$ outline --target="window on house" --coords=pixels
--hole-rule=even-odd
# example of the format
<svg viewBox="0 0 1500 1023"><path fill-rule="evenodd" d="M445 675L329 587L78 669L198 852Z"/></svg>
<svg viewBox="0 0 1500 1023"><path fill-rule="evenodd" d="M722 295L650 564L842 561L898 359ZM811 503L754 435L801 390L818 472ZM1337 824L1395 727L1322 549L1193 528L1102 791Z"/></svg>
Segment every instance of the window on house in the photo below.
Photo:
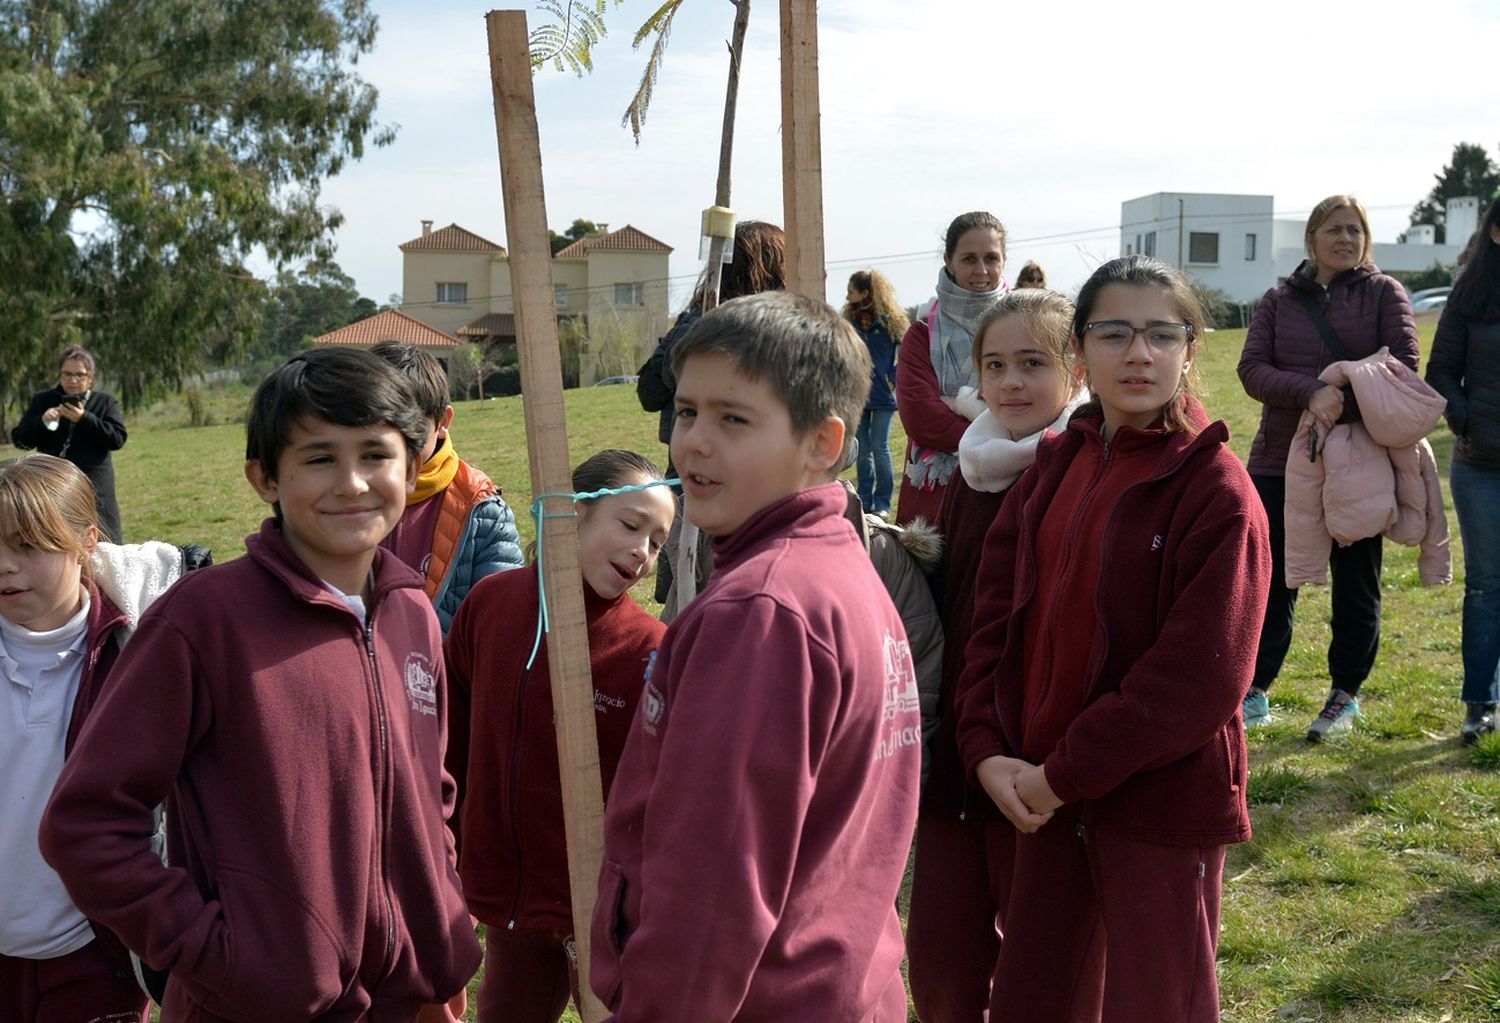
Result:
<svg viewBox="0 0 1500 1023"><path fill-rule="evenodd" d="M1245 255L1244 257L1246 261L1254 261L1256 257L1257 235L1252 233L1245 234Z"/></svg>
<svg viewBox="0 0 1500 1023"><path fill-rule="evenodd" d="M1143 245L1143 235L1138 232L1135 237L1134 252L1138 253L1142 253L1145 251Z"/></svg>
<svg viewBox="0 0 1500 1023"><path fill-rule="evenodd" d="M1125 247L1125 255L1128 256L1133 254L1133 248L1131 244L1127 243Z"/></svg>
<svg viewBox="0 0 1500 1023"><path fill-rule="evenodd" d="M436 286L437 290L436 302L440 304L467 304L467 282L438 282Z"/></svg>
<svg viewBox="0 0 1500 1023"><path fill-rule="evenodd" d="M614 306L644 306L644 287L643 283L634 283L615 283L614 288Z"/></svg>
<svg viewBox="0 0 1500 1023"><path fill-rule="evenodd" d="M559 309L563 309L568 307L568 286L565 284L557 284L555 287L555 306Z"/></svg>
<svg viewBox="0 0 1500 1023"><path fill-rule="evenodd" d="M1216 264L1219 260L1219 237L1218 233L1189 232L1188 261L1197 264Z"/></svg>
<svg viewBox="0 0 1500 1023"><path fill-rule="evenodd" d="M1145 232L1144 243L1139 250L1147 256L1152 257L1156 255L1156 231Z"/></svg>

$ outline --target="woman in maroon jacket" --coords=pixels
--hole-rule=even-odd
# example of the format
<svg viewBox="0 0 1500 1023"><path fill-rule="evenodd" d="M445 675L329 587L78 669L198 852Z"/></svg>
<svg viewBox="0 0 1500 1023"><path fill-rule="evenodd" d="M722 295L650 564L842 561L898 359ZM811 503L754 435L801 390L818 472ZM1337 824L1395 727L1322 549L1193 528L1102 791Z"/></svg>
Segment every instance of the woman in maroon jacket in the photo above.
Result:
<svg viewBox="0 0 1500 1023"><path fill-rule="evenodd" d="M458 871L471 912L486 924L486 966L477 1001L479 1023L556 1023L577 987L561 789L545 643L531 656L538 611L538 572L534 566L481 579L460 606L444 646L450 693L450 738L445 760L458 785L458 804L452 820L459 847ZM648 664L666 627L632 601L628 589L651 571L672 522L675 505L665 485L579 502L579 541L603 787L607 794L636 708ZM574 470L574 491L585 493L661 481L661 472L648 459L627 450L597 453Z"/></svg>
<svg viewBox="0 0 1500 1023"><path fill-rule="evenodd" d="M978 320L1008 290L1004 282L1005 230L999 220L985 211L962 213L950 223L945 236L944 263L938 274L936 296L924 316L917 317L903 337L896 372L896 405L909 442L897 509L897 522L902 525L920 516L936 522L945 489L957 464L957 444L971 421L984 410L970 350Z"/></svg>
<svg viewBox="0 0 1500 1023"><path fill-rule="evenodd" d="M1374 266L1367 214L1354 197L1336 194L1321 201L1310 214L1305 231L1306 258L1284 282L1269 290L1256 310L1237 370L1247 394L1263 403L1260 428L1252 444L1248 468L1271 525L1273 573L1253 681L1242 708L1247 728L1271 721L1267 692L1281 668L1291 644L1297 591L1284 586L1285 473L1292 439L1303 411L1311 411L1324 434L1334 423L1355 421L1360 417L1351 392L1319 382L1318 374L1332 362L1367 357L1382 347L1416 371L1419 352L1411 306L1403 285ZM1351 727L1359 712L1357 693L1374 665L1380 634L1382 538L1377 535L1344 547L1335 546L1330 557L1332 619L1327 661L1332 687L1324 706L1307 731L1310 742Z"/></svg>
<svg viewBox="0 0 1500 1023"><path fill-rule="evenodd" d="M1005 927L990 1003L991 1018L1046 1023L1102 1018L1115 1023L1218 1023L1215 957L1225 845L1249 838L1245 743L1238 709L1249 681L1270 567L1266 522L1244 468L1228 448L1224 423L1210 424L1192 392L1190 373L1205 319L1181 272L1147 256L1129 256L1103 265L1080 290L1072 339L1095 399L1073 416L1065 432L1042 439L1034 466L1014 486L986 538L975 598L974 628L958 690L959 744L966 765L1018 831Z"/></svg>

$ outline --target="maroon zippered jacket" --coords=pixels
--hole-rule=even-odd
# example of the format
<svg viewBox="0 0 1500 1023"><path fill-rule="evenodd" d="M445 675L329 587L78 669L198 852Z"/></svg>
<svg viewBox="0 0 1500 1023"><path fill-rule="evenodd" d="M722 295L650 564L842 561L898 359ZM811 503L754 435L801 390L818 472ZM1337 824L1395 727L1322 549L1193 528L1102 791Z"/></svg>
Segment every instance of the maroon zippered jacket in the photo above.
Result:
<svg viewBox="0 0 1500 1023"><path fill-rule="evenodd" d="M1303 410L1323 384L1317 377L1330 364L1342 359L1329 349L1299 292L1318 300L1333 331L1354 360L1363 358L1384 347L1413 370L1418 369L1419 348L1410 301L1403 286L1371 264L1344 271L1330 281L1326 291L1309 275L1305 261L1283 282L1268 290L1257 308L1248 331L1237 371L1247 394L1263 404L1260 426L1251 446L1247 469L1254 475L1283 477L1291 443ZM1356 418L1352 396L1346 391L1345 422Z"/></svg>
<svg viewBox="0 0 1500 1023"><path fill-rule="evenodd" d="M459 607L445 642L450 727L447 765L458 786L455 835L459 845L459 873L470 911L489 926L573 932L559 765L546 638L528 669L538 615L538 578L535 566L482 578ZM608 602L583 586L603 793L607 795L640 697L648 659L660 643L666 626L643 610L625 593Z"/></svg>
<svg viewBox="0 0 1500 1023"><path fill-rule="evenodd" d="M1058 608L1057 615L1075 623L1079 642L1090 644L1084 705L1043 763L1048 784L1065 803L1081 803L1085 822L1104 822L1139 839L1170 845L1215 845L1247 840L1251 829L1245 794L1247 764L1240 705L1250 683L1270 576L1268 524L1245 469L1227 446L1228 432L1222 421L1210 425L1196 401L1189 412L1201 433L1163 432L1156 471L1118 494L1102 533L1099 579L1092 606ZM958 690L960 748L968 771L992 755L1021 756L1025 620L1037 587L1035 546L1038 529L1072 461L1086 445L1104 445L1097 418L1074 419L1063 433L1043 438L1035 465L1014 485L985 541L967 663Z"/></svg>
<svg viewBox="0 0 1500 1023"><path fill-rule="evenodd" d="M418 576L385 552L375 554L368 627L299 561L269 519L246 543L247 557L187 575L151 606L124 650L59 779L41 827L41 848L83 913L102 922L153 968L172 971L162 1011L163 1022L235 1020L259 1023L413 1019L421 1004L445 1002L478 968L480 952L463 903L444 819L454 791L442 765L445 708L438 626ZM150 850L151 811L167 798L169 867Z"/></svg>
<svg viewBox="0 0 1500 1023"><path fill-rule="evenodd" d="M592 985L619 1023L746 1022L813 1023L905 1020L906 998L900 970L904 941L895 905L914 828L921 767L919 694L902 622L849 521L843 484L829 482L763 507L731 535L714 540L715 570L710 584L671 624L653 665L606 807L604 860L592 933Z"/></svg>

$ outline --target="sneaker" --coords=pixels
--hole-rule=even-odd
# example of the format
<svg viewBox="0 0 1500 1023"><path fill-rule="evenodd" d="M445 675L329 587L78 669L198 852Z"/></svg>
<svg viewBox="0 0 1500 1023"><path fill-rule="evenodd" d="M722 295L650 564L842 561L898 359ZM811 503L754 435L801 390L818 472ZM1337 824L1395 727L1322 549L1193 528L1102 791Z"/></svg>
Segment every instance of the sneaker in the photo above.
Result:
<svg viewBox="0 0 1500 1023"><path fill-rule="evenodd" d="M1497 728L1496 712L1498 706L1494 703L1469 703L1461 734L1463 745L1475 745L1482 736L1495 732Z"/></svg>
<svg viewBox="0 0 1500 1023"><path fill-rule="evenodd" d="M1360 714L1357 698L1342 690L1333 688L1322 710L1309 727L1306 737L1309 742L1318 742L1330 735L1341 733L1351 730L1355 720Z"/></svg>
<svg viewBox="0 0 1500 1023"><path fill-rule="evenodd" d="M1270 711L1268 696L1266 692L1252 688L1242 702L1242 711L1245 730L1268 725L1273 721Z"/></svg>

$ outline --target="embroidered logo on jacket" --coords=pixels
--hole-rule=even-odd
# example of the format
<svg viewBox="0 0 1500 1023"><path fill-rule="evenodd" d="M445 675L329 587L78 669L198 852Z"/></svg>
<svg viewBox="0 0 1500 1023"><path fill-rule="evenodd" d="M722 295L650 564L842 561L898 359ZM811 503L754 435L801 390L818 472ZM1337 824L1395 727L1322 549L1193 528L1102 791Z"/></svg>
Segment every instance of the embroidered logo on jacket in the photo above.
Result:
<svg viewBox="0 0 1500 1023"><path fill-rule="evenodd" d="M1163 538L1159 533L1152 538L1151 550L1154 551L1160 550L1163 546Z"/></svg>
<svg viewBox="0 0 1500 1023"><path fill-rule="evenodd" d="M643 692L640 710L642 725L646 733L654 736L658 734L658 728L664 716L665 708L664 694L652 683L648 681Z"/></svg>
<svg viewBox="0 0 1500 1023"><path fill-rule="evenodd" d="M403 672L403 676L411 710L425 716L436 716L437 708L436 674L430 659L422 653L413 652L408 655Z"/></svg>
<svg viewBox="0 0 1500 1023"><path fill-rule="evenodd" d="M902 747L917 746L921 743L920 719L913 723L912 718L920 713L920 698L908 640L898 639L887 631L883 646L883 658L885 673L882 721L892 724L876 753L877 761L892 756Z"/></svg>

